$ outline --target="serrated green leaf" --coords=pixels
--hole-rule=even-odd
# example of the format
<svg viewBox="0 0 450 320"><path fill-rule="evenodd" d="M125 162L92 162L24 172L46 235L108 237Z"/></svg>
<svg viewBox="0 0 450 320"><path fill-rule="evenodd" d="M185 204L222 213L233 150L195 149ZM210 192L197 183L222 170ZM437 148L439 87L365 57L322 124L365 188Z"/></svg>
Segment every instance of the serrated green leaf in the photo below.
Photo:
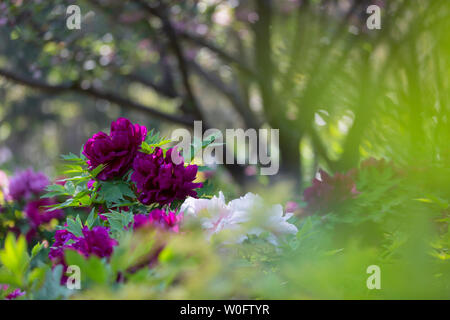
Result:
<svg viewBox="0 0 450 320"><path fill-rule="evenodd" d="M123 181L113 181L111 182L102 182L98 192L99 196L110 205L114 203L116 204L125 201L125 197L135 198L135 194L127 183Z"/></svg>
<svg viewBox="0 0 450 320"><path fill-rule="evenodd" d="M79 162L83 162L85 161L81 158L72 153L67 154L69 155L61 155L61 158L66 161Z"/></svg>
<svg viewBox="0 0 450 320"><path fill-rule="evenodd" d="M82 230L82 226L81 221L78 221L71 218L69 218L66 220L67 226L67 230L72 233L76 236L78 237L82 237L83 235ZM79 220L79 217L78 218Z"/></svg>
<svg viewBox="0 0 450 320"><path fill-rule="evenodd" d="M94 178L107 166L105 164L101 164L94 169L90 171L91 176Z"/></svg>
<svg viewBox="0 0 450 320"><path fill-rule="evenodd" d="M91 229L95 221L95 208L93 208L90 213L85 223L86 227L87 225L89 229Z"/></svg>
<svg viewBox="0 0 450 320"><path fill-rule="evenodd" d="M120 233L124 231L133 221L133 213L130 211L126 211L120 212L112 210L110 212L103 214L108 220L110 224L112 232L116 232Z"/></svg>

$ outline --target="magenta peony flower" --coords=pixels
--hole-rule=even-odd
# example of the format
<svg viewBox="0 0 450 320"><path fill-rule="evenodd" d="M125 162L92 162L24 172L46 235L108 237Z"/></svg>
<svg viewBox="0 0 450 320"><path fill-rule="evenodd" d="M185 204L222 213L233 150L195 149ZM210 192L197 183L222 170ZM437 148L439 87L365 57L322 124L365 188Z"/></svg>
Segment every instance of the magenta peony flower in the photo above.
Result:
<svg viewBox="0 0 450 320"><path fill-rule="evenodd" d="M5 298L5 300L12 300L17 298L26 294L26 292L22 291L19 289L15 289L14 291L8 294Z"/></svg>
<svg viewBox="0 0 450 320"><path fill-rule="evenodd" d="M133 226L135 230L146 227L158 227L163 229L172 231L179 232L179 224L183 217L183 215L181 214L177 216L175 212L170 211L166 213L165 211L158 209L150 211L149 215L140 214L134 215L134 224Z"/></svg>
<svg viewBox="0 0 450 320"><path fill-rule="evenodd" d="M345 201L353 198L359 193L356 189L356 185L353 179L353 172L348 172L347 174L337 173L332 177L322 170L319 170L321 180L317 179L318 178L313 179L312 186L304 190L304 199L307 203L307 208L305 209L311 213L318 212L322 212L333 209L333 207L340 205Z"/></svg>
<svg viewBox="0 0 450 320"><path fill-rule="evenodd" d="M87 188L90 190L92 190L94 186L94 184L96 181L94 179L90 179L87 183Z"/></svg>
<svg viewBox="0 0 450 320"><path fill-rule="evenodd" d="M18 297L22 296L26 294L26 292L22 291L19 289L15 289L15 290L8 294L5 298L5 300L12 300L17 298ZM0 290L4 290L5 291L9 289L9 285L5 284L0 284Z"/></svg>
<svg viewBox="0 0 450 320"><path fill-rule="evenodd" d="M33 229L37 228L39 225L50 222L53 219L60 219L63 215L63 211L58 209L53 211L51 208L46 208L46 206L56 204L56 202L47 198L35 200L28 203L25 208L25 212L28 218Z"/></svg>
<svg viewBox="0 0 450 320"><path fill-rule="evenodd" d="M300 207L297 202L292 201L288 201L285 205L285 211L288 213L294 213L300 209Z"/></svg>
<svg viewBox="0 0 450 320"><path fill-rule="evenodd" d="M147 133L146 127L137 124L133 125L128 119L120 118L111 124L110 136L103 132L98 132L91 138L87 142L84 147L83 153L88 159L89 168L93 169L102 164L106 166L96 177L101 180L107 180L117 176L123 176L131 167L134 158L143 141L144 141Z"/></svg>
<svg viewBox="0 0 450 320"><path fill-rule="evenodd" d="M163 150L157 147L152 154L147 154L138 152L133 164L134 171L130 179L136 184L139 195L139 200L144 204L148 205L154 203L158 203L161 205L168 204L176 200L184 200L187 196L196 197L198 193L192 189L203 187L201 183L193 183L196 177L198 167L195 165L189 165L185 167L181 157L178 153L178 156L181 161L178 165L172 161L172 152L176 152L173 148L168 150L164 158Z"/></svg>
<svg viewBox="0 0 450 320"><path fill-rule="evenodd" d="M34 195L38 195L44 191L49 184L49 180L45 174L41 172L35 172L30 168L28 169L17 173L11 178L9 186L9 197L13 200L17 201L30 199Z"/></svg>

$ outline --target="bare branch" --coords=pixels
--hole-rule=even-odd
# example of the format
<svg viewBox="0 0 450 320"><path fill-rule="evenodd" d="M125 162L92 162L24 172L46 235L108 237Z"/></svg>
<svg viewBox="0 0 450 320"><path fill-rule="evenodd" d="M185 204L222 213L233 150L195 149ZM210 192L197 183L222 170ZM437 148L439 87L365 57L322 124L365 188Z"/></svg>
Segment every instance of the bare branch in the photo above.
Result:
<svg viewBox="0 0 450 320"><path fill-rule="evenodd" d="M174 89L169 87L164 84L156 83L149 79L148 78L136 73L132 73L123 76L131 81L133 81L138 82L157 91L158 93L169 98L177 98L178 94L172 90Z"/></svg>
<svg viewBox="0 0 450 320"><path fill-rule="evenodd" d="M121 96L114 93L94 88L89 88L85 89L80 86L79 82L72 82L56 85L49 84L45 82L32 79L19 75L7 70L0 68L0 75L9 80L32 88L37 89L53 94L57 94L65 92L74 92L79 93L97 98L106 100L124 107L143 112L160 119L188 126L193 126L193 119L185 115L182 117L165 113L160 111L155 108L149 107Z"/></svg>
<svg viewBox="0 0 450 320"><path fill-rule="evenodd" d="M236 57L234 57L216 45L210 42L204 38L194 34L186 30L176 30L179 35L183 38L192 42L200 46L208 49L215 53L223 60L238 67L241 71L248 75L252 77L257 77L256 72L242 60Z"/></svg>

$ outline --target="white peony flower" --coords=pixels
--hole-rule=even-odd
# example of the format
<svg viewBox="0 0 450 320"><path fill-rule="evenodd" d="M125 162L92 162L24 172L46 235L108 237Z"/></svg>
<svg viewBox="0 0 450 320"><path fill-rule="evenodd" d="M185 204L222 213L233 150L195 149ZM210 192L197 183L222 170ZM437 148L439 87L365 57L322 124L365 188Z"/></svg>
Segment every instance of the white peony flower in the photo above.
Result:
<svg viewBox="0 0 450 320"><path fill-rule="evenodd" d="M279 237L285 234L296 234L298 231L297 227L287 221L293 214L284 214L282 206L280 205L267 206L261 197L252 193L248 193L244 196L226 203L223 193L221 191L218 198L214 196L212 199L201 199L187 198L180 209L184 214L186 218L194 217L199 219L203 229L205 229L209 238L214 234L221 232L228 231L233 237L226 243L240 243L247 239L249 234L258 236L264 232L268 232L269 236L267 240L277 246Z"/></svg>

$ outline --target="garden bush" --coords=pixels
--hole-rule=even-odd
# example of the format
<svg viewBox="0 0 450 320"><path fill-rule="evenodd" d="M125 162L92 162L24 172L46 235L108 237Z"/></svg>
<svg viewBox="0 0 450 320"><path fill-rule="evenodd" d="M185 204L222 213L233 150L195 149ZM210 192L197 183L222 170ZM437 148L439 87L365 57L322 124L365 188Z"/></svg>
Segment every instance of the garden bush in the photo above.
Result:
<svg viewBox="0 0 450 320"><path fill-rule="evenodd" d="M79 155L71 154L62 157L65 165L53 184L43 173L28 169L9 176L0 171L1 200L0 227L0 299L330 299L359 299L450 298L450 255L448 167L438 164L422 167L400 166L382 159L370 158L362 161L357 168L333 174L321 170L303 194L280 204L271 202L269 196L250 193L233 199L231 192L223 192L202 173L213 169L193 164L191 150L170 149L170 140L162 138L159 133L121 117L113 122L109 133L98 132L84 144ZM368 290L369 267L375 265L381 269L381 290ZM203 148L213 141L205 141Z"/></svg>

